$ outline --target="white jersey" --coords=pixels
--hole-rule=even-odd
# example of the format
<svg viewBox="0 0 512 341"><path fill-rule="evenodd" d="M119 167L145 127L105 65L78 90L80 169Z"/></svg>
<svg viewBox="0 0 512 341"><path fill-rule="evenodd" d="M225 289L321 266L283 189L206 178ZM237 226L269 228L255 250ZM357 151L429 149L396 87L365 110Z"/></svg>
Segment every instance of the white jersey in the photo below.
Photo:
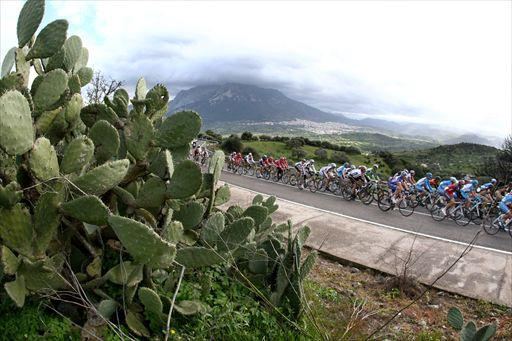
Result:
<svg viewBox="0 0 512 341"><path fill-rule="evenodd" d="M319 171L320 175L325 176L331 171L335 169L336 168L334 168L330 166L326 166L322 167Z"/></svg>
<svg viewBox="0 0 512 341"><path fill-rule="evenodd" d="M349 176L350 176L356 179L359 178L361 178L363 175L362 171L360 169L356 169L354 170L353 170L349 172Z"/></svg>

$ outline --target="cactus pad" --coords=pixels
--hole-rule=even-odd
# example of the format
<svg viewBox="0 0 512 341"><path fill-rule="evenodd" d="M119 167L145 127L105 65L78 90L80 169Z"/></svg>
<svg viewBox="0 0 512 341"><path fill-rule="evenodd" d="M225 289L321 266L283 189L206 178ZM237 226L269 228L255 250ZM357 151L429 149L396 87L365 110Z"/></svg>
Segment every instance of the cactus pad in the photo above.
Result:
<svg viewBox="0 0 512 341"><path fill-rule="evenodd" d="M80 94L81 90L81 86L80 79L78 75L74 75L70 77L69 76L68 85L68 86L72 95L75 94Z"/></svg>
<svg viewBox="0 0 512 341"><path fill-rule="evenodd" d="M210 216L202 228L200 234L202 239L207 245L212 246L216 245L217 241L218 241L225 226L225 220L224 215L220 212L216 212Z"/></svg>
<svg viewBox="0 0 512 341"><path fill-rule="evenodd" d="M266 251L263 249L258 249L252 256L249 260L249 269L252 273L259 274L266 274L267 270L268 262L268 257Z"/></svg>
<svg viewBox="0 0 512 341"><path fill-rule="evenodd" d="M115 300L107 299L105 299L100 302L97 308L97 309L100 314L104 319L109 320L110 318L114 313L119 305Z"/></svg>
<svg viewBox="0 0 512 341"><path fill-rule="evenodd" d="M171 243L177 243L182 240L183 240L184 236L184 231L182 223L178 221L172 221L165 225L165 226L162 232L162 238L167 241Z"/></svg>
<svg viewBox="0 0 512 341"><path fill-rule="evenodd" d="M104 104L89 104L81 109L80 116L82 120L87 127L91 127L99 120L105 120L114 126L118 124L119 120L118 116L112 109L108 107Z"/></svg>
<svg viewBox="0 0 512 341"><path fill-rule="evenodd" d="M133 157L138 160L143 160L145 157L150 147L151 140L153 139L153 127L151 123L147 117L141 114L134 114L124 128L124 132L126 141L126 145L128 150Z"/></svg>
<svg viewBox="0 0 512 341"><path fill-rule="evenodd" d="M163 306L162 302L158 294L153 290L149 288L145 287L141 287L138 291L138 295L139 299L144 306L147 311L154 313L158 315L162 314Z"/></svg>
<svg viewBox="0 0 512 341"><path fill-rule="evenodd" d="M117 155L120 144L120 140L118 132L111 124L104 120L99 120L94 124L90 130L88 135L92 140L94 144L96 161L100 164L105 162Z"/></svg>
<svg viewBox="0 0 512 341"><path fill-rule="evenodd" d="M226 228L221 234L220 240L217 242L219 250L234 250L240 246L247 238L250 234L253 229L254 225L254 220L249 217L243 217L235 221Z"/></svg>
<svg viewBox="0 0 512 341"><path fill-rule="evenodd" d="M30 256L33 252L32 247L33 230L31 216L28 210L19 203L9 209L0 209L0 215L3 219L0 219L0 236L3 240L3 244L14 250L26 256Z"/></svg>
<svg viewBox="0 0 512 341"><path fill-rule="evenodd" d="M49 58L44 71L48 72L57 69L63 69L64 67L64 62L65 52L63 47L59 51L54 54Z"/></svg>
<svg viewBox="0 0 512 341"><path fill-rule="evenodd" d="M44 137L40 137L35 141L34 146L29 155L29 165L32 173L38 180L44 181L59 176L59 166L56 152L53 146L48 139Z"/></svg>
<svg viewBox="0 0 512 341"><path fill-rule="evenodd" d="M126 323L132 332L136 335L140 337L150 338L150 333L144 325L142 321L142 317L138 314L128 310L128 311L125 318Z"/></svg>
<svg viewBox="0 0 512 341"><path fill-rule="evenodd" d="M173 163L177 164L184 160L188 158L190 151L190 144L186 144L186 145L170 149L171 155L172 155Z"/></svg>
<svg viewBox="0 0 512 341"><path fill-rule="evenodd" d="M307 257L303 263L300 268L300 280L304 280L312 269L316 261L317 255L317 251L312 251L314 252L309 253Z"/></svg>
<svg viewBox="0 0 512 341"><path fill-rule="evenodd" d="M147 88L145 80L142 76L137 82L136 84L135 97L136 100L141 100L145 99L147 91Z"/></svg>
<svg viewBox="0 0 512 341"><path fill-rule="evenodd" d="M169 100L169 93L166 87L161 84L156 84L146 95L146 100L150 100L146 106L147 110L146 115L151 116L156 112L160 110L166 106Z"/></svg>
<svg viewBox="0 0 512 341"><path fill-rule="evenodd" d="M174 171L174 167L171 154L168 150L164 150L159 152L155 158L152 161L149 168L149 171L163 179L168 179L172 176Z"/></svg>
<svg viewBox="0 0 512 341"><path fill-rule="evenodd" d="M266 207L257 205L252 205L245 210L243 214L245 216L250 217L254 219L255 226L258 226L266 220L268 214L268 210Z"/></svg>
<svg viewBox="0 0 512 341"><path fill-rule="evenodd" d="M34 101L35 107L41 110L45 110L49 108L57 102L68 86L68 80L67 75L65 71L61 69L56 69L47 73L42 81L38 86L33 99Z"/></svg>
<svg viewBox="0 0 512 341"><path fill-rule="evenodd" d="M0 75L0 78L2 78L9 74L12 69L14 65L15 59L15 55L16 47L12 47L6 54L2 63Z"/></svg>
<svg viewBox="0 0 512 341"><path fill-rule="evenodd" d="M222 169L224 165L225 155L221 150L220 150L215 151L215 152L210 160L209 165L209 170L208 168L209 173L213 174L214 178L214 184L217 184L218 180L219 180Z"/></svg>
<svg viewBox="0 0 512 341"><path fill-rule="evenodd" d="M201 203L193 201L187 203L181 207L179 211L174 212L173 218L181 222L185 229L192 229L196 227L201 222L206 209Z"/></svg>
<svg viewBox="0 0 512 341"><path fill-rule="evenodd" d="M63 45L66 39L68 24L67 20L55 20L42 29L38 35L34 44L30 50L27 56L27 60L35 58L46 58L51 56L59 51Z"/></svg>
<svg viewBox="0 0 512 341"><path fill-rule="evenodd" d="M77 74L80 80L80 83L82 87L88 84L92 80L93 76L93 70L89 67L83 67L79 70L78 70Z"/></svg>
<svg viewBox="0 0 512 341"><path fill-rule="evenodd" d="M188 268L196 268L205 267L220 263L224 260L217 252L212 249L201 247L187 247L178 249L176 256L176 261L181 264Z"/></svg>
<svg viewBox="0 0 512 341"><path fill-rule="evenodd" d="M82 52L82 42L79 36L73 35L66 40L63 46L65 52L64 57L64 65L65 69L69 72L73 70L73 68L79 59Z"/></svg>
<svg viewBox="0 0 512 341"><path fill-rule="evenodd" d="M47 192L42 194L37 203L34 214L34 232L35 236L33 244L34 246L34 251L37 256L43 255L51 241L54 238L60 223L60 215L58 209L59 201L59 197L58 193L52 192Z"/></svg>
<svg viewBox="0 0 512 341"><path fill-rule="evenodd" d="M67 104L65 108L65 118L67 122L71 125L75 124L78 119L79 119L80 111L82 107L83 101L82 96L78 93L74 93L76 94L73 94L70 100Z"/></svg>
<svg viewBox="0 0 512 341"><path fill-rule="evenodd" d="M6 282L4 285L5 289L9 296L16 304L20 308L22 308L24 304L26 295L27 293L25 285L25 281L23 276L16 276L16 280L11 282Z"/></svg>
<svg viewBox="0 0 512 341"><path fill-rule="evenodd" d="M257 194L253 199L252 201L252 205L261 205L264 199L262 195L261 194Z"/></svg>
<svg viewBox="0 0 512 341"><path fill-rule="evenodd" d="M77 186L86 193L94 195L101 195L103 194L120 183L128 171L129 164L129 160L125 159L124 160L110 161L89 171L75 180L75 185Z"/></svg>
<svg viewBox="0 0 512 341"><path fill-rule="evenodd" d="M14 254L9 248L2 244L1 249L2 263L4 272L9 275L14 275L17 271L18 268L20 264L20 259L14 255Z"/></svg>
<svg viewBox="0 0 512 341"><path fill-rule="evenodd" d="M182 146L191 142L196 137L200 130L201 126L201 118L196 112L190 111L183 111L174 114L165 119L157 132L156 137L157 143L164 148L171 149Z"/></svg>
<svg viewBox="0 0 512 341"><path fill-rule="evenodd" d="M3 187L0 183L0 208L10 208L16 204L22 197L22 191L20 191L20 185L16 182L11 182L7 186Z"/></svg>
<svg viewBox="0 0 512 341"><path fill-rule="evenodd" d="M60 167L63 174L78 173L91 162L93 156L94 150L94 145L92 141L85 136L81 136L76 138L70 142L66 148L64 155L62 159Z"/></svg>
<svg viewBox="0 0 512 341"><path fill-rule="evenodd" d="M14 89L3 94L0 98L0 148L10 155L17 155L25 153L32 148L34 132L29 104L24 96L19 92Z"/></svg>
<svg viewBox="0 0 512 341"><path fill-rule="evenodd" d="M177 199L181 199L189 197L193 195L201 188L202 178L201 169L193 161L189 160L185 160L176 166L168 187L167 192L170 198Z"/></svg>
<svg viewBox="0 0 512 341"><path fill-rule="evenodd" d="M230 190L228 185L226 183L225 185L221 187L216 190L215 197L214 201L215 205L221 205L227 203L230 199Z"/></svg>
<svg viewBox="0 0 512 341"><path fill-rule="evenodd" d="M113 267L106 273L104 277L108 280L114 283L119 285L123 285L129 287L134 286L141 282L143 278L143 265L134 263L130 261L124 261Z"/></svg>
<svg viewBox="0 0 512 341"><path fill-rule="evenodd" d="M80 221L100 226L107 224L109 215L110 213L108 207L96 196L89 195L87 196L83 196L68 202L62 204L61 208L64 214Z"/></svg>
<svg viewBox="0 0 512 341"><path fill-rule="evenodd" d="M44 0L29 0L25 2L25 3L19 14L17 25L17 31L18 43L20 48L27 44L31 39L39 26L42 20L44 13Z"/></svg>
<svg viewBox="0 0 512 341"><path fill-rule="evenodd" d="M154 208L160 208L165 199L165 195L166 189L164 181L158 177L152 176L144 183L139 192L139 194L136 200L137 206L149 209Z"/></svg>
<svg viewBox="0 0 512 341"><path fill-rule="evenodd" d="M449 309L447 317L447 320L451 327L458 331L459 331L463 328L464 324L464 320L462 314L458 308L453 307Z"/></svg>
<svg viewBox="0 0 512 341"><path fill-rule="evenodd" d="M76 73L81 69L87 65L89 57L89 53L87 49L88 48L82 47L80 55L74 67L74 73Z"/></svg>
<svg viewBox="0 0 512 341"><path fill-rule="evenodd" d="M119 216L110 216L108 222L116 234L123 245L136 261L145 264L149 264L155 268L168 268L174 259L176 252L176 247L160 238L151 228L137 221L127 218Z"/></svg>
<svg viewBox="0 0 512 341"><path fill-rule="evenodd" d="M182 315L189 316L187 315L192 315L200 313L205 313L206 309L202 303L196 301L184 300L177 303L176 303L175 307L176 311Z"/></svg>

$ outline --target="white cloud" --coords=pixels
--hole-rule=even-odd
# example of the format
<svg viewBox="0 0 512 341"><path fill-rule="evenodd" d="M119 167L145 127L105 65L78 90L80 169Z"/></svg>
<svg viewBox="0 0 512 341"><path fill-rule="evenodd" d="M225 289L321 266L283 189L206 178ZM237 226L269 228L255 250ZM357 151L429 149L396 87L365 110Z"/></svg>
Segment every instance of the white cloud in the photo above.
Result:
<svg viewBox="0 0 512 341"><path fill-rule="evenodd" d="M511 132L512 52L511 2L492 1L387 1L267 2L197 1L189 2L167 1L70 1L62 3L52 3L52 14L70 19L70 34L79 33L91 54L90 64L118 78L132 82L142 74L153 82L161 81L167 83L173 91L206 82L244 81L259 85L280 88L288 95L326 110L356 112L376 117L402 118L467 129L471 131L504 135ZM15 39L15 21L20 5L1 3L1 53L4 54Z"/></svg>

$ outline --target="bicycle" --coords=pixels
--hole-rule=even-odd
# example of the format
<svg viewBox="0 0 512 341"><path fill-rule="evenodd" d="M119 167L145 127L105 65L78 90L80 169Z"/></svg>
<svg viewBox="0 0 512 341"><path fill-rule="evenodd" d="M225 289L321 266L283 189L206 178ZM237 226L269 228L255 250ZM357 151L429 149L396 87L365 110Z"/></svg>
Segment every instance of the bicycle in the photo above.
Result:
<svg viewBox="0 0 512 341"><path fill-rule="evenodd" d="M505 223L500 220L501 213L497 207L495 211L487 215L483 220L482 225L485 232L490 235L496 235L500 230L507 231L512 238L512 219L509 220L508 223Z"/></svg>

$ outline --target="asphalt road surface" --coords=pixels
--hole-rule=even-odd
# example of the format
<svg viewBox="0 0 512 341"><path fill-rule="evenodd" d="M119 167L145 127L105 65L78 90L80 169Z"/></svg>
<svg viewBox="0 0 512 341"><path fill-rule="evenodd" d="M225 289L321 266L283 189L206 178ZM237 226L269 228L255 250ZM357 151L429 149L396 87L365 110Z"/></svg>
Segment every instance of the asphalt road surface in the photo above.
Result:
<svg viewBox="0 0 512 341"><path fill-rule="evenodd" d="M441 222L434 221L426 210L418 208L410 217L403 217L398 211L383 212L377 207L375 202L368 206L356 201L349 202L340 197L327 193L312 193L308 190L300 190L296 187L264 180L249 176L243 176L229 172L223 170L221 178L225 182L258 192L316 208L400 229L457 242L469 243L478 231L482 230L476 242L478 246L512 253L512 239L508 233L501 231L493 236L487 235L481 227L472 223L464 227L456 225L454 221L446 219Z"/></svg>

